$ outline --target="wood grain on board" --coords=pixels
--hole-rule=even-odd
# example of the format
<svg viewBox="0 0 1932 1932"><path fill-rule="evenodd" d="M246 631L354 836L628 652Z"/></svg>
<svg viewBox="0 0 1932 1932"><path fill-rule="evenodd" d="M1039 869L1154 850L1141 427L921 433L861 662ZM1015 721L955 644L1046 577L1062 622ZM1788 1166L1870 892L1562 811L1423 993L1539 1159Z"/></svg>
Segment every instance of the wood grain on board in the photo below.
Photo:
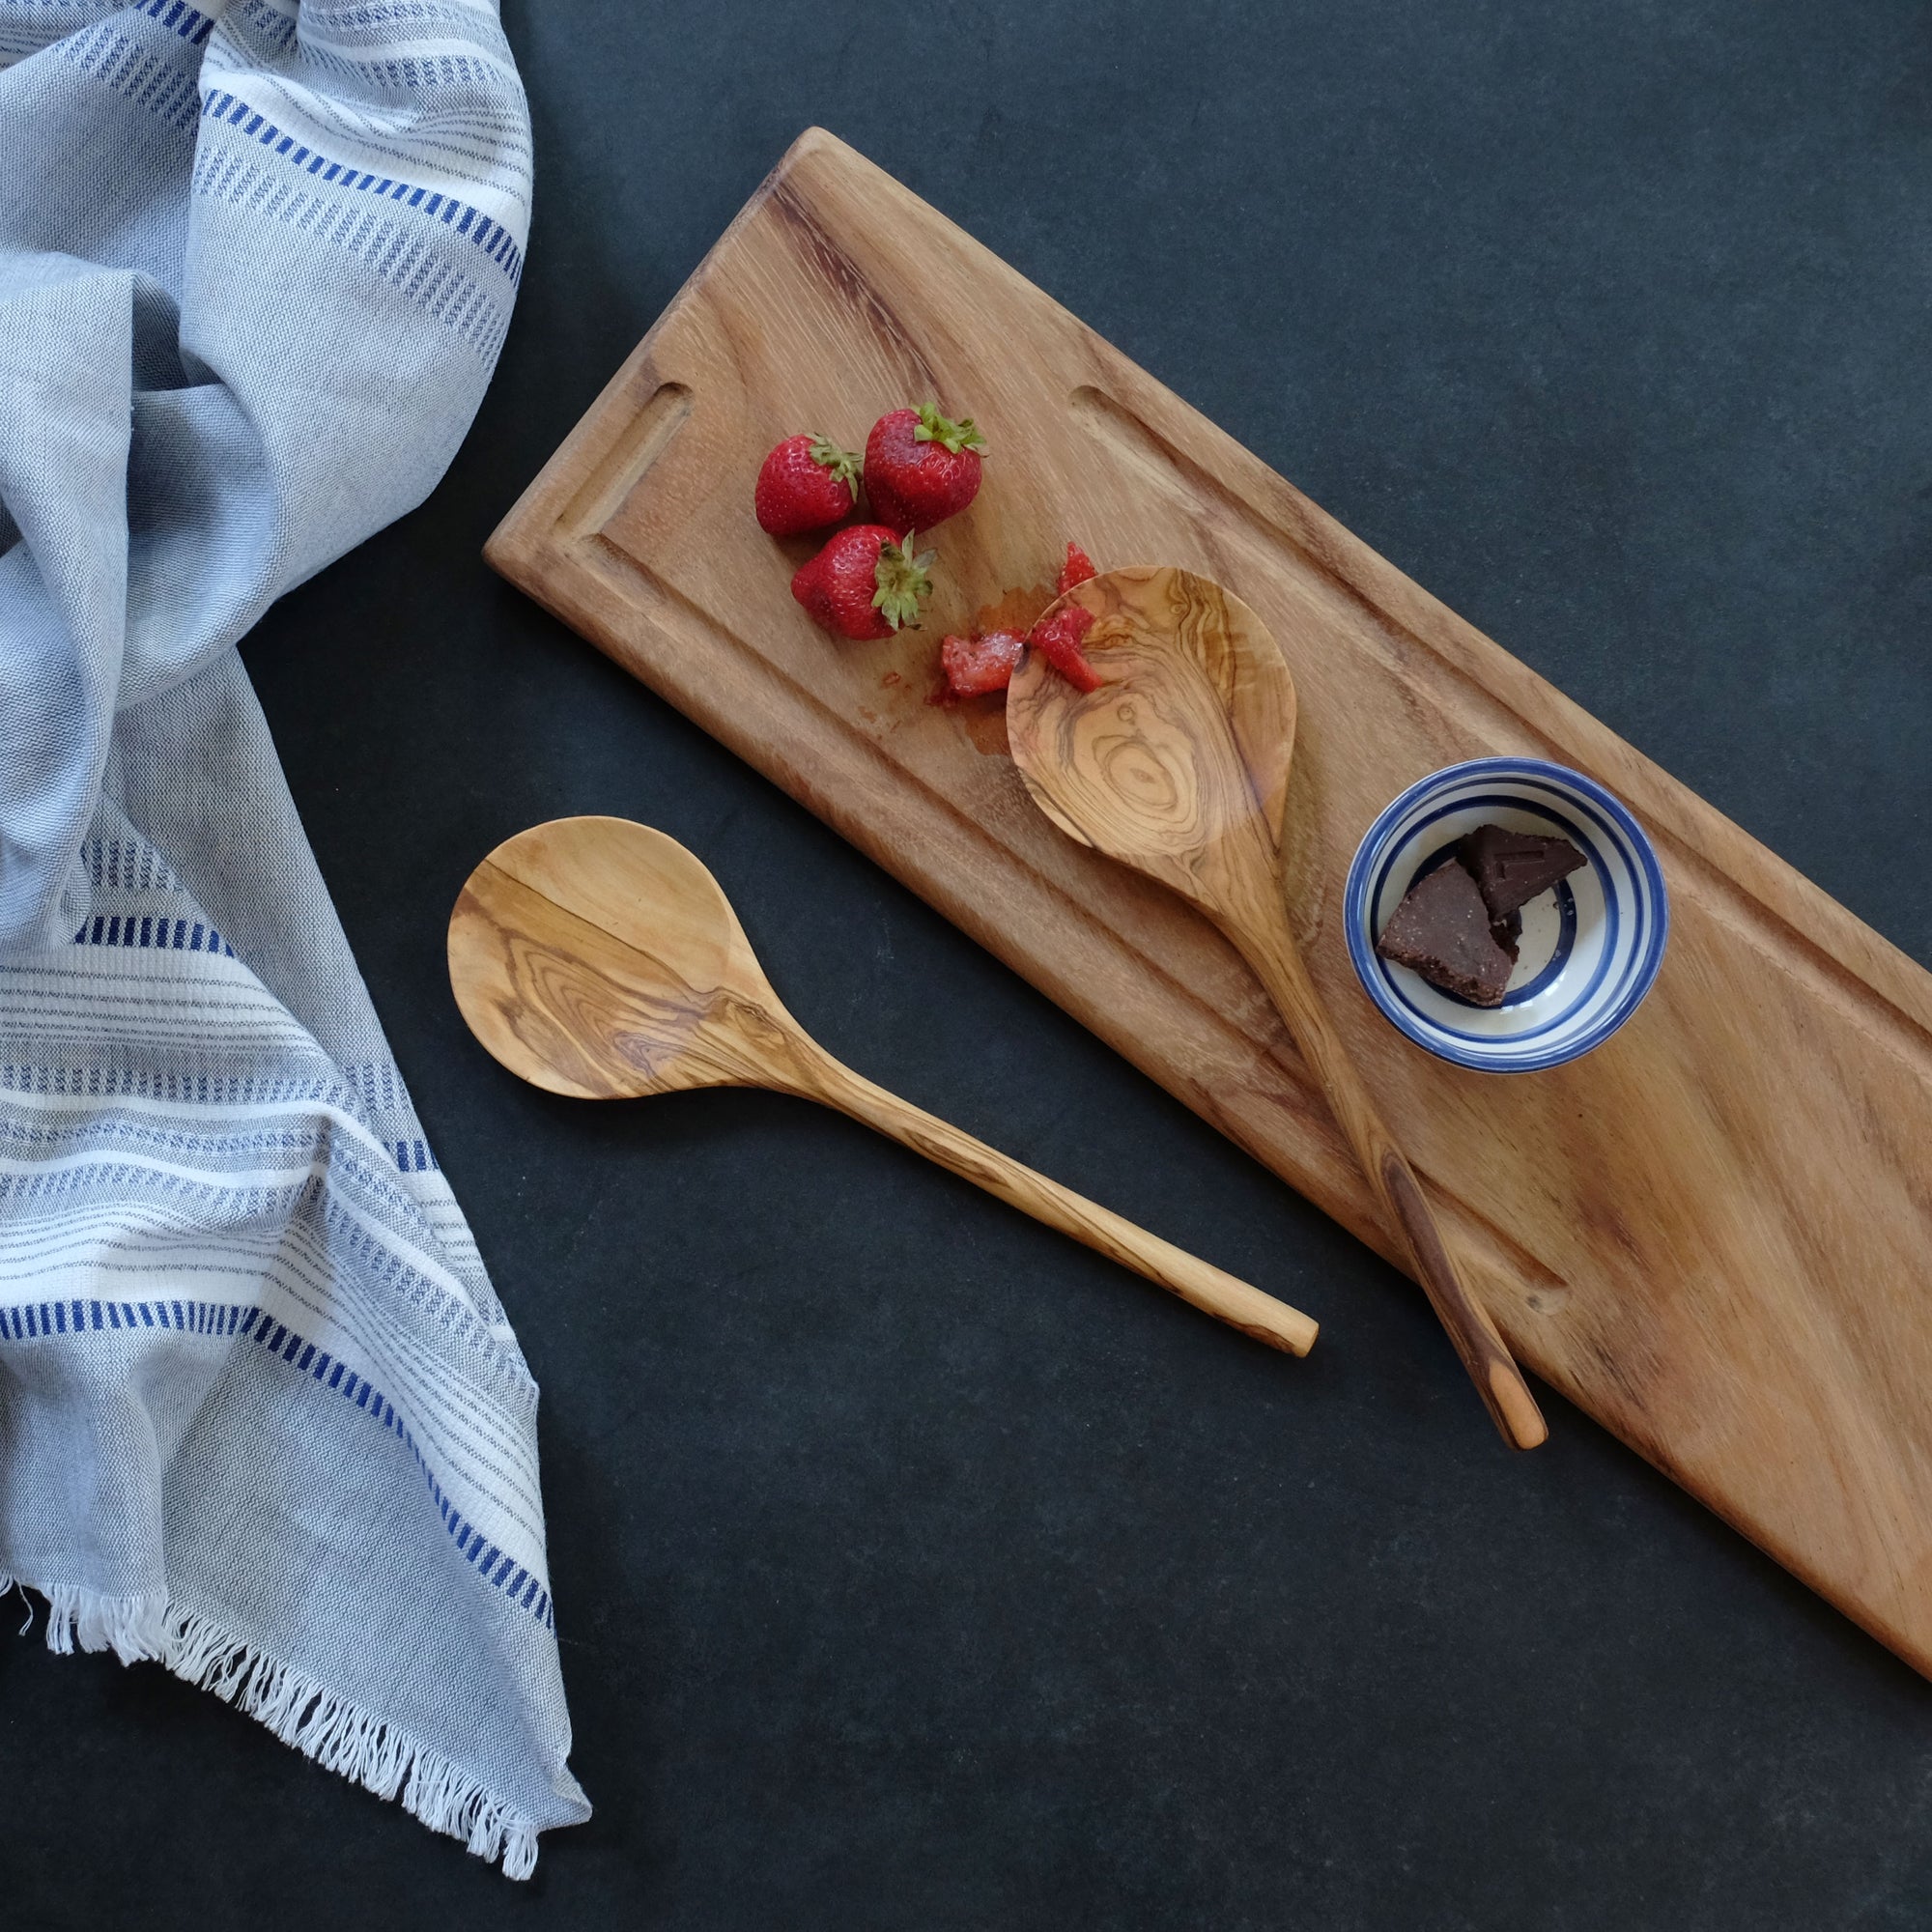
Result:
<svg viewBox="0 0 1932 1932"><path fill-rule="evenodd" d="M1214 928L1162 889L1065 838L1032 805L1008 756L996 699L947 710L927 705L938 638L996 603L1010 621L1045 600L1065 536L1077 537L1101 564L1176 563L1222 582L1256 610L1287 656L1300 701L1286 833L1292 911L1311 972L1380 1107L1422 1175L1461 1264L1520 1358L1928 1675L1932 1673L1932 977L1323 514L1280 477L951 223L832 136L812 129L790 150L496 533L487 554L498 569L782 786L1234 1140L1385 1255L1401 1252L1264 994ZM1403 1040L1353 981L1338 920L1348 860L1380 807L1416 778L1460 758L1535 754L1584 770L1623 797L1653 837L1672 894L1673 931L1658 986L1622 1034L1569 1067L1503 1078L1448 1066ZM992 448L980 500L934 533L940 582L923 631L860 645L828 639L790 600L788 576L811 546L764 538L748 507L758 460L781 435L811 428L855 446L883 409L928 398L978 420ZM1347 1309L1326 1308L1328 1346L1347 1346Z"/></svg>

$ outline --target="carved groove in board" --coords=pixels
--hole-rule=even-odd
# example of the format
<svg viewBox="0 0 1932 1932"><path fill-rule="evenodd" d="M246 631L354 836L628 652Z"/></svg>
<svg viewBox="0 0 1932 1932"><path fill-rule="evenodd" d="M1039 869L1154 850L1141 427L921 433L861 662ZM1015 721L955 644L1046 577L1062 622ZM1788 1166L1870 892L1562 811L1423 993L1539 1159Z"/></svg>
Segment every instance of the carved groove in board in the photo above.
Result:
<svg viewBox="0 0 1932 1932"><path fill-rule="evenodd" d="M1546 731L1530 724L1494 693L1485 689L1430 640L1373 601L1316 545L1208 470L1110 394L1091 383L1073 388L1067 400L1075 420L1117 457L1131 463L1142 478L1171 497L1191 492L1209 502L1264 552L1286 547L1314 569L1376 633L1397 637L1406 644L1444 664L1483 703L1505 713L1545 754L1555 755L1561 749Z"/></svg>
<svg viewBox="0 0 1932 1932"><path fill-rule="evenodd" d="M568 539L582 538L602 529L663 454L694 411L693 393L683 383L668 382L661 384L606 451L557 517L556 528Z"/></svg>

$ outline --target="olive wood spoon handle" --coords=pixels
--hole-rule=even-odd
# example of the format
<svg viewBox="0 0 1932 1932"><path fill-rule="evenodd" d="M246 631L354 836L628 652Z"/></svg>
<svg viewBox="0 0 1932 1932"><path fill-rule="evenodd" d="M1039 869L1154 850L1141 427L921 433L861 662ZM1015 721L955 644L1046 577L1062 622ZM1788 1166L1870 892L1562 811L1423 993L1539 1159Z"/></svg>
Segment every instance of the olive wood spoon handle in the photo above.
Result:
<svg viewBox="0 0 1932 1932"><path fill-rule="evenodd" d="M1101 1207L859 1075L821 1049L814 1049L795 1092L845 1113L1036 1219L1138 1273L1208 1314L1264 1343L1300 1357L1308 1352L1318 1334L1318 1323L1308 1316Z"/></svg>
<svg viewBox="0 0 1932 1932"><path fill-rule="evenodd" d="M1417 1177L1375 1107L1314 986L1284 915L1280 920L1223 927L1265 988L1324 1092L1330 1107L1392 1224L1400 1229L1431 1304L1501 1435L1516 1449L1532 1449L1547 1440L1548 1427L1531 1391L1487 1311L1465 1291Z"/></svg>

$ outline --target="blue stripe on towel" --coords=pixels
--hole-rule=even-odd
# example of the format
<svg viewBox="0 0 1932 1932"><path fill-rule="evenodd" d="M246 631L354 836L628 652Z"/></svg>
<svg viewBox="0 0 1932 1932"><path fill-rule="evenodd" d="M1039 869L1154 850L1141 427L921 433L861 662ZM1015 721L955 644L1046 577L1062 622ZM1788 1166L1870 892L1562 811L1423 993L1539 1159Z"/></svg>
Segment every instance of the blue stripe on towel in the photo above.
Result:
<svg viewBox="0 0 1932 1932"><path fill-rule="evenodd" d="M464 204L464 214L456 229L483 247L488 258L498 263L513 284L519 282L524 260L510 234L476 210ZM339 181L352 190L372 192L379 197L408 202L411 207L421 206L429 189L391 178L379 180L371 174L345 169ZM278 156L290 157L298 166L307 160L312 151L302 148L293 154L295 139L260 114L253 114L240 130ZM229 93L214 89L204 99L203 117L240 126L248 106ZM480 224L472 234L469 231L472 217ZM324 179L337 179L332 165ZM462 205L447 197L450 209Z"/></svg>
<svg viewBox="0 0 1932 1932"><path fill-rule="evenodd" d="M439 1516L467 1560L515 1605L554 1629L548 1598L537 1577L489 1540L451 1504L400 1414L384 1395L311 1342L249 1305L170 1299L125 1302L57 1299L0 1309L0 1338L17 1341L144 1326L254 1339L267 1353L376 1415L383 1426L399 1435L423 1475Z"/></svg>

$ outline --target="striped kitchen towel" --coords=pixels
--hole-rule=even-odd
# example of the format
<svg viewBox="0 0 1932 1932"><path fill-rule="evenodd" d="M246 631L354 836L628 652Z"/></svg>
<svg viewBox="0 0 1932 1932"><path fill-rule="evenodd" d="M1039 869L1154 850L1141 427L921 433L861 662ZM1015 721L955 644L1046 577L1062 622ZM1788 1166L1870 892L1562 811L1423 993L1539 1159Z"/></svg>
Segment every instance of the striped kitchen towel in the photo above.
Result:
<svg viewBox="0 0 1932 1932"><path fill-rule="evenodd" d="M287 1742L525 1876L540 1831L588 1815L571 1772L536 1463L536 1389L403 1086L304 838L235 645L270 602L425 497L468 430L503 339L520 273L531 185L527 108L493 7L480 0L0 0L0 1574L46 1597L48 1643L157 1661L259 1718Z"/></svg>

